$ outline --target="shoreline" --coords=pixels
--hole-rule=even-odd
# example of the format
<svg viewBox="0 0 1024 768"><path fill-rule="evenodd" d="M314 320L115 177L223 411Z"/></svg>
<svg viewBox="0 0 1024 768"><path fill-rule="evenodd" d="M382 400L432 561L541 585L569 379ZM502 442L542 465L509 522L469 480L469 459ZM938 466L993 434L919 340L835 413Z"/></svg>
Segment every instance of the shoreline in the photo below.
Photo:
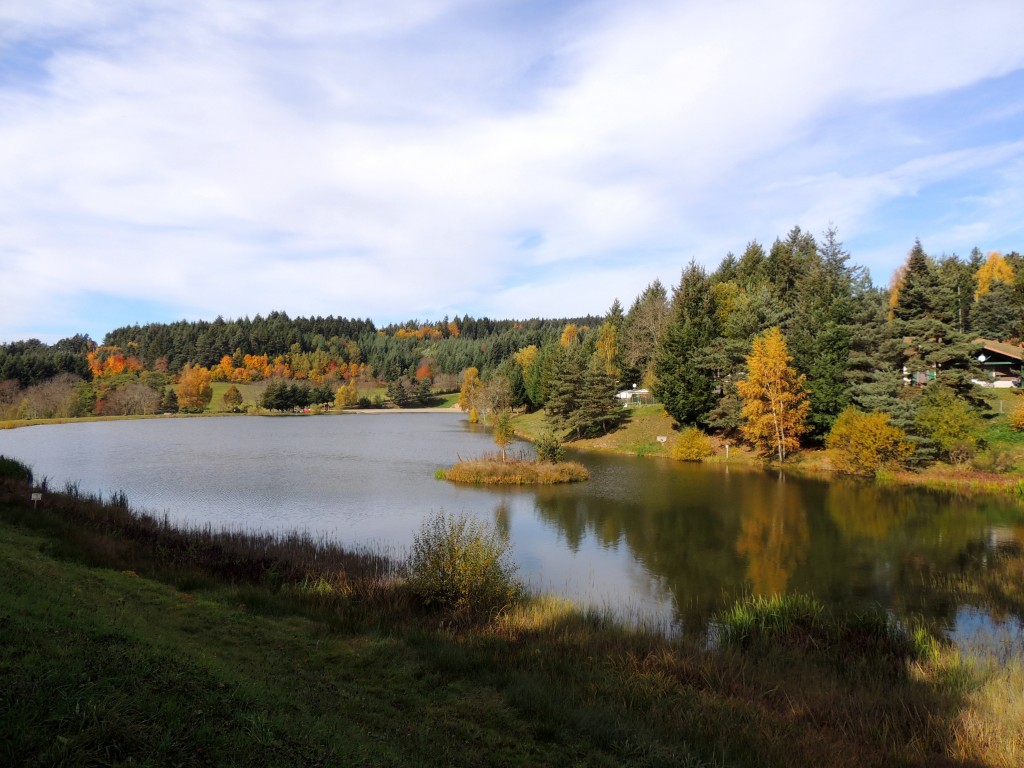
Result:
<svg viewBox="0 0 1024 768"><path fill-rule="evenodd" d="M948 464L934 464L920 471L902 470L881 472L873 476L842 474L830 467L825 449L806 449L789 463L777 469L792 475L816 478L830 482L839 478L851 478L891 487L914 487L966 496L986 495L1014 497L1024 504L1024 474L1016 472L1002 474L956 467ZM231 417L240 416L289 417L402 414L442 414L465 413L456 405L445 407L423 408L382 408L333 410L319 413L298 413L282 412L248 413L217 412L133 415L129 416L97 416L9 421L0 422L0 429L16 429L25 427L90 422L146 419ZM614 432L599 438L571 442L566 445L570 450L589 453L672 460L663 443L649 445L635 442L620 446ZM753 456L748 450L735 445L728 461L722 456L720 444L716 453L698 464L711 466L764 471L777 468L771 463ZM515 419L515 436L531 444L537 436L529 429L534 424L522 421L530 416L537 422L536 414L520 414ZM672 432L660 414L647 414L646 419L657 418L656 431ZM638 421L642 421L646 415L640 411Z"/></svg>

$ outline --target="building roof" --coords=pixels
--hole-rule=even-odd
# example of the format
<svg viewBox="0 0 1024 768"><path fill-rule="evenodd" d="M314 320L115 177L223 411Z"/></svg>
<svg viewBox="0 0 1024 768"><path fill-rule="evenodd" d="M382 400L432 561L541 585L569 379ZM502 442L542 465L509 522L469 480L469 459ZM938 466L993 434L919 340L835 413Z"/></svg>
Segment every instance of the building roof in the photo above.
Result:
<svg viewBox="0 0 1024 768"><path fill-rule="evenodd" d="M975 343L980 343L985 351L997 353L1020 361L1024 361L1024 350L1021 346L995 341L978 338Z"/></svg>

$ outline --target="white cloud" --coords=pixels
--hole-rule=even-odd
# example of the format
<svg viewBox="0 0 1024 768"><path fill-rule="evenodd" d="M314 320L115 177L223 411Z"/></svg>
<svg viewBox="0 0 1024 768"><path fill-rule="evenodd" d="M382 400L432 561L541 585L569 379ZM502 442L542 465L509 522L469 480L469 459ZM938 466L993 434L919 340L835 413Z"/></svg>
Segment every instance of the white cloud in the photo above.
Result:
<svg viewBox="0 0 1024 768"><path fill-rule="evenodd" d="M985 195L972 192L969 221L935 220L935 236L1004 238L1021 233L1006 201L1021 201L1022 181L1001 169L1021 166L1024 149L1011 132L1024 100L1014 88L973 116L978 137L947 130L965 92L1024 68L1024 53L1011 30L1024 28L1024 7L1019 2L961 3L596 3L521 12L516 5L438 0L427 3L252 2L213 4L98 2L8 3L0 11L0 54L15 62L0 74L0 338L17 338L34 326L59 327L60 307L77 307L75 294L123 297L137 311L149 300L191 316L244 315L279 307L293 314L329 313L397 319L450 309L478 314L553 315L604 311L616 295L625 303L655 276L671 283L691 256L711 265L752 238L770 240L796 223L815 232L834 220L849 248L864 238L866 253L881 254L880 239L903 244L916 235L884 223L886 207L962 178L990 177ZM153 319L126 315L123 324Z"/></svg>

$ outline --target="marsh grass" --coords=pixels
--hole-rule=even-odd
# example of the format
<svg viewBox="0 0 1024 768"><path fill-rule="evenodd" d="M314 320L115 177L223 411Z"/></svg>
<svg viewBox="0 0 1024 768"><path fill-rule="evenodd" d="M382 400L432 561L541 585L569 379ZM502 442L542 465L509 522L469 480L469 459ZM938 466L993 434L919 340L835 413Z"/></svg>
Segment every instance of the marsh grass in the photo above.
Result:
<svg viewBox="0 0 1024 768"><path fill-rule="evenodd" d="M443 478L452 482L481 485L543 485L579 482L589 479L589 473L584 466L576 462L563 461L554 463L522 458L513 458L503 461L497 456L488 456L477 459L460 461L449 469L443 472Z"/></svg>

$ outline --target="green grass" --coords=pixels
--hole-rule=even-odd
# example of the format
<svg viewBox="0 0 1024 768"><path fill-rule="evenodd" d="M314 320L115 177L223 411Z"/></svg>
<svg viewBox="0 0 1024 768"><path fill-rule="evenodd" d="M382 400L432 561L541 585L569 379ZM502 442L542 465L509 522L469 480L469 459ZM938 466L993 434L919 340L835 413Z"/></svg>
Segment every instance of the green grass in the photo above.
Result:
<svg viewBox="0 0 1024 768"><path fill-rule="evenodd" d="M213 392L212 400L205 411L215 413L223 413L230 412L231 408L224 403L223 398L224 393L233 383L229 382L213 382L211 385ZM257 404L265 388L265 383L235 383L243 398L242 406L243 410L246 406Z"/></svg>
<svg viewBox="0 0 1024 768"><path fill-rule="evenodd" d="M811 600L737 608L776 629L753 644L735 643L711 650L698 643L621 625L600 613L536 595L489 621L462 623L415 600L395 571L301 536L247 541L243 534L176 531L158 520L141 519L123 507L49 490L39 511L26 502L28 488L6 478L0 487L0 764L33 765L713 766L932 766L966 758L987 766L1016 765L1024 755L1020 664L974 668L941 645L895 646L893 653L875 654L866 638L889 638L889 622L824 618Z"/></svg>
<svg viewBox="0 0 1024 768"><path fill-rule="evenodd" d="M433 407L444 408L450 408L458 405L459 398L459 394L457 391L456 393L440 394L437 397Z"/></svg>

